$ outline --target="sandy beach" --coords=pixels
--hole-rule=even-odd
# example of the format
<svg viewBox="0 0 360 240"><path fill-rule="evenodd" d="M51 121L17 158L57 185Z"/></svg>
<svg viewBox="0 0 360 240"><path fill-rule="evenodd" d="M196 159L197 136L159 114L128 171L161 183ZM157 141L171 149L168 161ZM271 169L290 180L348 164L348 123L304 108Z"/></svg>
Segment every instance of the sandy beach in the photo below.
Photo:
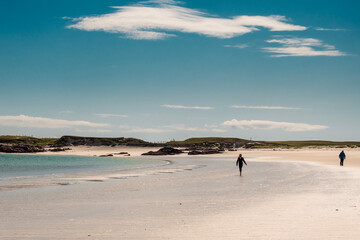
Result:
<svg viewBox="0 0 360 240"><path fill-rule="evenodd" d="M360 150L345 149L347 156L344 167L339 167L338 156L340 149L309 149L276 151L264 150L240 150L249 164L243 168L243 177L239 178L239 172L235 165L236 157L240 152L227 152L221 155L202 156L190 157L186 155L153 157L141 157L171 162L148 169L129 172L121 176L92 176L102 181L84 181L71 185L47 186L0 192L0 239L7 239L359 239L360 205ZM114 153L122 151L130 152L132 158L139 158L141 153L153 150L146 148L77 147L67 153L54 153L89 156Z"/></svg>
<svg viewBox="0 0 360 240"><path fill-rule="evenodd" d="M209 158L216 157L237 158L238 154L241 153L245 156L250 157L257 157L263 160L276 161L291 161L314 162L328 165L337 166L339 165L339 161L338 156L342 149L336 148L307 148L302 149L275 149L277 150L269 149L270 150L262 149L256 150L240 149L237 151L227 151L220 155L208 155L205 157ZM52 152L36 153L40 155L66 155L89 156L97 156L110 154L114 154L114 157L124 157L124 154L118 155L116 154L122 152L127 152L133 157L139 157L143 153L150 151L157 151L159 147L127 147L123 146L113 147L101 146L97 147L91 146L72 146L70 151L62 152ZM352 148L344 149L348 158L345 161L345 166L359 168L360 166L360 149ZM190 157L185 154L181 154L180 157Z"/></svg>

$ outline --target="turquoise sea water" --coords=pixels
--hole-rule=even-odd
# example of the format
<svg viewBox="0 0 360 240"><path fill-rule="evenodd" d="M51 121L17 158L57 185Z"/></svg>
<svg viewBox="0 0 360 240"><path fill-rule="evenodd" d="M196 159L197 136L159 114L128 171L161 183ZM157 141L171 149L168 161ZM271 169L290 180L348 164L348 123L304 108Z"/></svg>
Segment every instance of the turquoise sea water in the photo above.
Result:
<svg viewBox="0 0 360 240"><path fill-rule="evenodd" d="M4 191L25 189L59 185L71 185L87 181L101 182L113 178L119 179L126 178L130 176L137 176L142 173L166 164L162 161L152 159L109 157L105 157L65 156L35 155L0 154L0 192Z"/></svg>
<svg viewBox="0 0 360 240"><path fill-rule="evenodd" d="M121 158L109 157L105 158L95 157L71 156L57 156L35 155L22 155L0 154L0 178L24 177L33 176L37 176L57 174L66 174L98 171L105 171L126 169L154 163L154 161L134 159L132 158Z"/></svg>

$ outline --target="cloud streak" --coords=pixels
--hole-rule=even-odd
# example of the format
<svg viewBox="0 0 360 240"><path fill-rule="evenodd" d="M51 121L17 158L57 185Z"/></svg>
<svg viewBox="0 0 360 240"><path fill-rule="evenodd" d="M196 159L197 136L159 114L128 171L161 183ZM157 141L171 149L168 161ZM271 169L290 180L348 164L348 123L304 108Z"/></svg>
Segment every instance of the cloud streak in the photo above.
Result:
<svg viewBox="0 0 360 240"><path fill-rule="evenodd" d="M168 129L158 128L149 128L136 126L126 125L120 125L119 127L121 130L122 128L124 132L129 133L159 133L172 132Z"/></svg>
<svg viewBox="0 0 360 240"><path fill-rule="evenodd" d="M203 107L199 106L191 106L175 105L171 105L165 104L167 105L161 105L162 107L176 109L188 109L203 110L209 110L213 109L213 107L209 107L207 106Z"/></svg>
<svg viewBox="0 0 360 240"><path fill-rule="evenodd" d="M260 28L265 28L271 31L301 31L306 30L306 27L289 23L285 16L272 15L270 16L249 16L245 15L228 18L215 17L204 12L180 6L177 1L153 1L141 2L135 5L127 6L118 6L112 7L115 11L111 13L99 15L81 17L72 19L73 23L67 26L67 28L88 31L102 31L110 33L117 33L131 39L156 40L175 36L174 32L190 33L219 38L231 38L256 31L260 31Z"/></svg>
<svg viewBox="0 0 360 240"><path fill-rule="evenodd" d="M127 118L128 116L129 115L114 114L93 114L95 115L103 118L112 117L118 117Z"/></svg>
<svg viewBox="0 0 360 240"><path fill-rule="evenodd" d="M346 29L334 28L326 28L319 27L315 28L316 30L321 31L346 31Z"/></svg>
<svg viewBox="0 0 360 240"><path fill-rule="evenodd" d="M171 131L166 129L150 128L145 128L135 127L135 128L127 130L126 132L129 133L160 133L171 132Z"/></svg>
<svg viewBox="0 0 360 240"><path fill-rule="evenodd" d="M320 40L312 38L283 38L279 39L273 39L265 41L269 43L274 43L281 44L281 47L267 47L263 48L266 52L275 53L271 57L280 57L303 56L346 56L347 54L335 49L335 47L331 45L325 44Z"/></svg>
<svg viewBox="0 0 360 240"><path fill-rule="evenodd" d="M106 129L89 129L85 130L81 129L75 129L74 131L78 133L112 133L112 130Z"/></svg>
<svg viewBox="0 0 360 240"><path fill-rule="evenodd" d="M243 49L249 47L249 45L245 44L237 44L235 45L224 45L224 47L232 48L236 48Z"/></svg>
<svg viewBox="0 0 360 240"><path fill-rule="evenodd" d="M256 130L260 129L267 130L279 129L290 132L299 132L310 131L323 130L328 128L328 126L320 125L314 125L303 123L302 123L281 122L262 120L241 120L231 119L233 120L226 121L222 124L223 126L240 128L241 129L252 129Z"/></svg>
<svg viewBox="0 0 360 240"><path fill-rule="evenodd" d="M63 111L58 112L61 114L70 114L75 113L73 111L69 110L65 110Z"/></svg>
<svg viewBox="0 0 360 240"><path fill-rule="evenodd" d="M15 127L19 127L42 128L59 129L63 128L84 127L108 127L108 124L98 123L94 123L86 121L73 121L58 119L47 118L39 117L35 117L24 115L19 115L17 116L0 116L0 125L4 126Z"/></svg>
<svg viewBox="0 0 360 240"><path fill-rule="evenodd" d="M300 110L301 108L290 107L276 106L251 106L237 105L233 105L229 107L231 108L244 109L256 109L273 110Z"/></svg>
<svg viewBox="0 0 360 240"><path fill-rule="evenodd" d="M146 128L135 126L122 125L118 127L122 129L123 129L128 133L158 133L179 132L213 132L215 133L224 132L228 131L226 129L220 128L217 126L210 126L206 125L203 127L188 127L182 124L177 124L175 125L171 125L155 128Z"/></svg>
<svg viewBox="0 0 360 240"><path fill-rule="evenodd" d="M209 126L205 125L205 127L187 127L184 125L180 124L178 125L174 125L166 126L166 128L175 131L180 131L197 132L226 132L226 130L224 129L219 128L216 126Z"/></svg>

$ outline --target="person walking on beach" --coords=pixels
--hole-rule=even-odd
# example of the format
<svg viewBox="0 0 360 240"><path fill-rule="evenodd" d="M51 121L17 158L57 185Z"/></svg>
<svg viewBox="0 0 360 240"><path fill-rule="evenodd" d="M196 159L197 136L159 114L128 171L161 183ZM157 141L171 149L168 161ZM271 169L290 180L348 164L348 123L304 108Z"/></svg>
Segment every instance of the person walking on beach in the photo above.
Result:
<svg viewBox="0 0 360 240"><path fill-rule="evenodd" d="M344 158L345 160L346 156L343 150L339 155L340 161L340 166L343 166Z"/></svg>
<svg viewBox="0 0 360 240"><path fill-rule="evenodd" d="M236 166L239 166L240 176L242 176L242 170L243 164L244 162L246 166L247 164L245 160L242 156L242 154L239 154L239 156L236 162Z"/></svg>

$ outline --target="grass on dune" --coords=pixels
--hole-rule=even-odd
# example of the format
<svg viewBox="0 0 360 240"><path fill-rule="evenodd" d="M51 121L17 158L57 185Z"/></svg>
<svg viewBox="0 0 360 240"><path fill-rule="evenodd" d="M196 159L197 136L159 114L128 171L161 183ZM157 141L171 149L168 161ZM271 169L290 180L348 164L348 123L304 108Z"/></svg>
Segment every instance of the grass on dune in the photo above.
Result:
<svg viewBox="0 0 360 240"><path fill-rule="evenodd" d="M293 148L316 147L336 147L340 148L345 147L351 147L353 148L360 147L360 142L347 141L342 142L315 140L307 141L252 141L239 138L212 137L190 138L183 141L171 141L164 143L151 143L140 139L132 138L98 138L88 137L68 136L64 136L61 138L39 138L27 136L13 136L5 135L0 137L0 144L15 144L38 145L60 145L58 146L74 145L113 146L118 145L141 146L158 146L187 147L195 146L204 147L221 147L231 148L235 145L238 147L242 147L254 149L267 148L265 149L280 148Z"/></svg>
<svg viewBox="0 0 360 240"><path fill-rule="evenodd" d="M200 145L217 144L215 143L224 144L235 144L244 143L248 141L249 140L246 140L238 138L230 138L212 137L208 137L204 138L190 138L183 141L170 141L166 143L167 145L176 146L187 146Z"/></svg>
<svg viewBox="0 0 360 240"><path fill-rule="evenodd" d="M26 136L15 136L3 135L5 136L0 136L0 144L17 144L36 145L53 145L59 139L57 138L38 138Z"/></svg>
<svg viewBox="0 0 360 240"><path fill-rule="evenodd" d="M267 142L269 143L278 144L282 146L295 148L310 147L360 147L360 142L344 141L346 142L328 141L316 140L313 140L309 141L277 141Z"/></svg>

